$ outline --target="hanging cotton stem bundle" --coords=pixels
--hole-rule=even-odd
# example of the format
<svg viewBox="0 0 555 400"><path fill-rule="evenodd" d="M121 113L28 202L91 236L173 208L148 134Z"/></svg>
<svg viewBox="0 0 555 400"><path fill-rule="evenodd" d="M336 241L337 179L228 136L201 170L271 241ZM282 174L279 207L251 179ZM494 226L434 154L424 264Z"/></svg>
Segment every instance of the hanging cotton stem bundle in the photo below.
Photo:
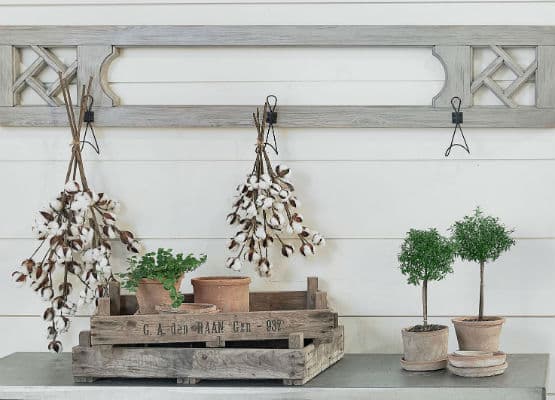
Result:
<svg viewBox="0 0 555 400"><path fill-rule="evenodd" d="M233 238L228 241L227 248L237 253L226 260L226 267L239 271L242 267L242 261L250 262L255 265L260 276L269 277L273 268L268 255L269 248L274 241L281 246L281 254L285 257L290 257L294 252L294 247L286 242L285 236L295 235L300 241L299 250L303 256L315 255L315 246L325 245L325 239L317 232L304 225L304 218L296 209L300 206L300 202L294 195L294 187L287 178L291 170L286 165L277 165L274 170L265 147L270 146L264 138L267 127L269 132L271 126L267 120L271 108L267 100L261 116L259 109L253 115L254 122L257 132L256 158L252 172L247 175L246 183L237 186L237 195L232 211L227 217L227 222L231 225L238 225L240 229Z"/></svg>
<svg viewBox="0 0 555 400"><path fill-rule="evenodd" d="M84 303L92 303L100 297L107 295L108 281L115 280L110 263L111 249L110 239L118 238L132 252L138 252L139 245L131 232L118 229L116 225L116 213L119 204L102 193L97 193L90 189L86 177L82 158L80 136L84 120L84 114L90 94L91 80L87 88L83 85L78 117L75 115L67 83L60 74L61 86L72 135L72 152L65 179L65 185L62 192L43 209L39 211L33 228L40 243L31 256L23 261L20 269L12 274L14 281L21 284L26 283L49 304L43 314L43 319L48 323L47 332L49 350L58 353L62 351L62 345L58 336L69 329L70 318Z"/></svg>

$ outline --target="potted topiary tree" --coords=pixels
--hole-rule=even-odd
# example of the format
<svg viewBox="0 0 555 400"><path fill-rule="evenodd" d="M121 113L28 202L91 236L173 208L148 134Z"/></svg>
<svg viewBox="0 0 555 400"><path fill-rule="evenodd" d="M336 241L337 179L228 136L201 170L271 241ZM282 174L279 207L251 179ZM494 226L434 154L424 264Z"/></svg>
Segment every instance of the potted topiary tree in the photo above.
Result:
<svg viewBox="0 0 555 400"><path fill-rule="evenodd" d="M500 223L498 218L485 215L478 206L472 215L464 217L462 221L456 222L451 228L453 240L457 248L458 255L462 260L477 262L480 266L480 277L479 308L477 317L462 317L453 319L460 350L495 352L499 350L499 338L502 325L506 319L499 317L484 317L484 276L485 264L495 260L505 251L514 245L515 241L511 237L513 230L508 229Z"/></svg>
<svg viewBox="0 0 555 400"><path fill-rule="evenodd" d="M146 254L140 258L134 257L129 258L129 267L126 273L119 274L124 280L123 287L136 293L140 314L151 314L156 312L156 306L169 305L176 309L183 303L183 296L179 291L184 273L192 271L202 265L206 260L206 255L201 255L199 259L190 254L184 257L182 253L174 255L171 249L159 248L156 253L152 252Z"/></svg>
<svg viewBox="0 0 555 400"><path fill-rule="evenodd" d="M427 371L445 368L447 363L448 341L448 327L443 325L428 324L427 300L428 296L428 282L442 280L447 274L452 272L452 265L455 255L455 249L451 241L438 233L436 229L422 230L410 229L402 245L398 257L401 273L408 277L407 282L413 285L422 285L422 304L423 324L402 329L402 335L404 350L404 355L400 362L403 369L415 371Z"/></svg>

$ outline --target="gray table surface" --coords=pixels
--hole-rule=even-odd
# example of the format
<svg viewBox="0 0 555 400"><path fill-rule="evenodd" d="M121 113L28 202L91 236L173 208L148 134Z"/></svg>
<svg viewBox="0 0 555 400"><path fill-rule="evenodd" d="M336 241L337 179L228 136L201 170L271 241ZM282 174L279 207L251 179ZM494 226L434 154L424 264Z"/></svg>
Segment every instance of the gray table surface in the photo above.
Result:
<svg viewBox="0 0 555 400"><path fill-rule="evenodd" d="M272 381L204 381L196 385L188 386L177 385L174 380L154 380L106 379L90 384L74 384L71 373L71 354L67 353L57 356L47 353L16 353L0 359L0 399L71 399L88 400L109 396L118 399L183 399L187 394L195 399L224 399L228 400L271 399L323 399L330 400L330 396L343 399L368 399L385 400L424 399L428 400L443 399L455 400L488 399L520 400L545 399L545 392L548 354L528 354L510 355L508 359L509 367L504 375L487 378L464 378L455 376L445 371L418 373L402 371L399 365L399 355L371 354L348 354L339 362L302 387L288 387Z"/></svg>

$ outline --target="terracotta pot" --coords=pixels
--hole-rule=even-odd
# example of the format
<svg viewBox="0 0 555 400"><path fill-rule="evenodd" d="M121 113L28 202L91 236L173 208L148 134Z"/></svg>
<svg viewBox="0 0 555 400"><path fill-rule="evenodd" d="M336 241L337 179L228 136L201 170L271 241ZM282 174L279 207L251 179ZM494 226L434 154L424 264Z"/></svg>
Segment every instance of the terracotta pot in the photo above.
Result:
<svg viewBox="0 0 555 400"><path fill-rule="evenodd" d="M158 280L148 279L141 279L137 288L136 295L140 314L156 314L157 312L155 308L158 305L171 305L172 302L168 291L164 289L162 284ZM183 277L182 275L177 281L174 287L179 291Z"/></svg>
<svg viewBox="0 0 555 400"><path fill-rule="evenodd" d="M198 277L191 280L194 291L194 299L195 303L204 303L213 304L223 312L249 312L249 285L252 280L248 277Z"/></svg>
<svg viewBox="0 0 555 400"><path fill-rule="evenodd" d="M495 352L499 351L499 340L501 329L505 319L501 317L484 317L484 320L478 321L476 317L461 317L452 319L455 329L460 351L476 351Z"/></svg>
<svg viewBox="0 0 555 400"><path fill-rule="evenodd" d="M448 333L449 331L447 326L443 326L438 330L426 332L412 332L407 328L402 329L402 334L404 353L401 364L404 369L413 370L425 371L441 369L445 368L448 351Z"/></svg>

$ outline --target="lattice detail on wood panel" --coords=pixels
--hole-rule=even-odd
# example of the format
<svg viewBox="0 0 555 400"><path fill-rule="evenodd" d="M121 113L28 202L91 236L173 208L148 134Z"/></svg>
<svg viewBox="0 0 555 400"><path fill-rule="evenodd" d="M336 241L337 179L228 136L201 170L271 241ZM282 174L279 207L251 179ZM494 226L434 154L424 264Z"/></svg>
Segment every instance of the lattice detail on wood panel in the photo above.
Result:
<svg viewBox="0 0 555 400"><path fill-rule="evenodd" d="M59 106L62 104L61 100L57 97L61 90L60 82L57 78L50 84L43 83L38 77L41 72L46 68L51 68L57 74L61 72L64 79L69 83L73 81L77 75L78 61L74 60L71 64L67 65L63 62L49 49L45 47L34 45L29 46L38 56L28 68L16 77L12 89L14 96L18 96L27 86L34 91L50 106Z"/></svg>
<svg viewBox="0 0 555 400"><path fill-rule="evenodd" d="M485 86L508 107L515 108L519 106L512 98L522 86L533 78L538 68L538 62L537 57L525 68L521 67L510 54L507 53L501 46L491 45L489 47L497 56L489 65L474 78L471 84L471 94L476 93L481 87ZM504 89L493 79L493 75L503 67L510 69L517 77Z"/></svg>

